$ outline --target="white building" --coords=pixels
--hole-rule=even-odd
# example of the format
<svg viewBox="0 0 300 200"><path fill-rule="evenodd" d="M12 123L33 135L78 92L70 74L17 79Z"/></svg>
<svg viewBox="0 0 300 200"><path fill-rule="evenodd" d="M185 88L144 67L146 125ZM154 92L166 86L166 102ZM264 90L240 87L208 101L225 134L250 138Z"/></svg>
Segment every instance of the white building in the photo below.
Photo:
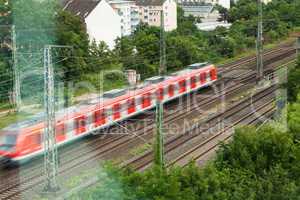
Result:
<svg viewBox="0 0 300 200"><path fill-rule="evenodd" d="M118 14L121 18L121 32L122 36L126 36L131 34L136 28L140 21L139 16L139 11L137 6L136 5L135 1L123 0L110 0L109 2L112 7Z"/></svg>
<svg viewBox="0 0 300 200"><path fill-rule="evenodd" d="M177 4L175 0L138 0L136 1L138 8L139 6L139 14L141 22L147 23L151 26L161 26L161 12L163 9L164 17L164 27L165 31L171 31L177 29Z"/></svg>
<svg viewBox="0 0 300 200"><path fill-rule="evenodd" d="M207 5L207 4L214 5L220 5L228 9L230 8L230 0L178 0L178 3L182 4L187 3L195 4L200 5L198 4Z"/></svg>
<svg viewBox="0 0 300 200"><path fill-rule="evenodd" d="M184 14L186 17L191 15L195 17L206 18L207 18L213 13L214 7L211 5L193 4L187 3L183 3L185 4L181 4L182 9L184 10Z"/></svg>
<svg viewBox="0 0 300 200"><path fill-rule="evenodd" d="M263 3L267 4L273 0L262 0ZM234 0L235 3L239 2L237 1L239 0Z"/></svg>
<svg viewBox="0 0 300 200"><path fill-rule="evenodd" d="M196 25L199 30L206 31L212 31L216 29L218 27L224 27L228 29L230 28L232 24L228 23L220 22L203 22L205 23L200 23L196 24Z"/></svg>
<svg viewBox="0 0 300 200"><path fill-rule="evenodd" d="M115 40L119 37L121 37L121 18L107 2L106 0L63 0L63 9L69 11L78 16L80 16L86 25L87 32L89 36L91 41L95 40L97 42L103 41L112 49L115 45Z"/></svg>

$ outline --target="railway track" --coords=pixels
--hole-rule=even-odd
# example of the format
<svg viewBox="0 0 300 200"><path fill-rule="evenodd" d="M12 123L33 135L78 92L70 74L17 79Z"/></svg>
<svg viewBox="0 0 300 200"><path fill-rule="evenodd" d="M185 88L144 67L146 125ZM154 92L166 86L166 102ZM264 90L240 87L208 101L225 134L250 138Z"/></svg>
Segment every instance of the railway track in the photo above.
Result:
<svg viewBox="0 0 300 200"><path fill-rule="evenodd" d="M39 184L43 181L42 173L39 169L42 165L30 167L26 170L26 177L22 177L22 180L19 180L18 175L18 170L13 170L7 173L1 175L1 181L0 192L0 199L9 199L9 198L13 199L19 195L23 192ZM108 154L112 150L128 143L133 139L131 138L126 138L126 136L109 136L109 137L104 139L104 140L100 137L93 141L88 141L84 143L81 147L87 147L93 145L97 149L98 147L102 149L97 151L96 155L90 155L89 157L79 161L78 158L81 155L90 154L96 150L93 148L88 151L84 151L78 156L78 152L72 148L68 149L64 154L67 155L74 154L76 151L77 156L74 156L66 161L62 163L63 168L59 173L63 173L76 167L78 167L78 163L85 162L97 157L104 157L101 155ZM151 126L148 130L149 133L155 127ZM73 164L73 168L69 166L71 162ZM154 115L150 113L150 119ZM171 121L171 117L167 120ZM207 99L208 102L212 99ZM73 162L77 161L76 164ZM240 66L236 65L235 67ZM148 124L145 125L148 126ZM39 172L36 171L39 170Z"/></svg>
<svg viewBox="0 0 300 200"><path fill-rule="evenodd" d="M235 119L235 121L231 124L207 139L201 143L195 146L191 149L172 160L167 166L170 167L176 164L180 166L187 166L190 161L193 160L198 162L206 159L202 159L209 153L213 153L220 144L220 142L225 142L229 140L233 135L234 131L234 127L235 127L241 124L245 124L249 125L259 123L260 116L268 117L272 115L275 111L274 104L274 99L270 98L265 102L260 104L256 107L255 111L251 111L248 113ZM261 112L259 116L257 116L257 112ZM258 101L261 102L261 100Z"/></svg>
<svg viewBox="0 0 300 200"><path fill-rule="evenodd" d="M196 145L190 150L183 154L181 153L178 157L170 159L173 162L168 163L168 166L172 166L176 163L182 163L182 160L184 160L186 164L178 164L181 166L186 166L192 158L197 161L201 158L205 156L210 152L214 150L218 147L220 141L226 141L233 135L223 134L228 131L232 131L235 126L247 120L250 122L245 124L251 124L257 121L257 118L249 120L253 116L256 111L267 109L263 114L269 114L275 111L274 107L269 105L275 102L273 98L266 103L256 109L255 112L245 113L245 116L237 115L236 121L228 127L221 131L217 134L212 136L213 137L208 138L198 145ZM225 115L221 113L206 121L209 122L214 121L213 124L218 124L218 119L231 117L241 112L242 109L248 108L251 104L257 102L276 91L274 88L269 88L259 93L254 97L254 101L250 101L252 102L248 104L249 98L242 102L232 106L229 110ZM183 131L183 134L176 137L170 140L165 143L165 154L167 155L178 147L182 147L184 144L198 136L201 133L193 133L201 126L198 121L191 129L187 131ZM153 161L153 155L154 155L152 151L148 151L148 152L141 156L126 162L123 166L128 166L136 170L142 171L148 167ZM198 151L202 152L198 155L191 155ZM279 70L281 68L285 66L285 65L276 68L275 70ZM208 129L204 130L202 128L202 132L208 131ZM291 62L287 64L291 64ZM208 146L211 145L211 147Z"/></svg>
<svg viewBox="0 0 300 200"><path fill-rule="evenodd" d="M256 94L252 97L248 97L248 98L232 106L224 113L220 113L207 120L205 123L213 124L217 124L220 119L226 119L235 115L236 115L242 111L247 108L253 103L260 101L265 97L274 93L275 89L273 86ZM181 134L172 138L165 143L165 155L176 149L180 147L189 141L199 136L199 129L202 127L203 123L202 121L198 122L195 122L193 126L187 130L183 130ZM153 152L152 150L122 165L124 166L128 166L133 169L141 171L145 169L150 166L153 161ZM205 130L201 130L201 133L209 131L210 127ZM184 157L186 155L181 155Z"/></svg>

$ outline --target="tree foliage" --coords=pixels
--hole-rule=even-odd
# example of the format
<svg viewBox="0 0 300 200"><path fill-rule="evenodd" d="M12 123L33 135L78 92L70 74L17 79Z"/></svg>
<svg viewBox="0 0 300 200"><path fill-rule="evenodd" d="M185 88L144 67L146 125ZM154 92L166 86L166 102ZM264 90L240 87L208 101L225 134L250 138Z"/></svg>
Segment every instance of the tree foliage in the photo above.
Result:
<svg viewBox="0 0 300 200"><path fill-rule="evenodd" d="M64 80L72 80L76 78L80 77L80 74L85 72L88 68L87 64L87 60L89 53L89 41L88 36L86 32L86 29L82 21L79 17L72 14L70 12L59 10L59 11L56 17L56 44L69 46L73 49L70 54L70 49L66 50L65 54L59 55L62 57L72 57L61 63L61 68L64 72Z"/></svg>
<svg viewBox="0 0 300 200"><path fill-rule="evenodd" d="M286 87L288 94L288 99L290 102L294 102L297 101L297 97L298 93L300 90L300 56L298 59L298 62L295 67L290 70L288 74L288 80L286 86Z"/></svg>
<svg viewBox="0 0 300 200"><path fill-rule="evenodd" d="M79 194L73 198L78 199L88 196L92 196L92 199L105 199L108 191L115 195L118 194L118 199L131 200L141 199L168 200L206 200L210 199L219 200L229 199L234 200L246 199L249 200L260 199L281 200L298 199L300 192L300 187L299 183L300 177L300 146L294 139L292 133L284 133L271 126L266 125L257 133L255 127L238 128L232 142L227 144L223 144L219 151L215 161L202 168L198 168L193 162L187 168L173 168L165 171L155 167L142 173L136 172L129 170L123 170L113 167L108 168L108 177L102 178L103 174L99 173L100 184ZM112 186L112 183L117 183L118 187Z"/></svg>

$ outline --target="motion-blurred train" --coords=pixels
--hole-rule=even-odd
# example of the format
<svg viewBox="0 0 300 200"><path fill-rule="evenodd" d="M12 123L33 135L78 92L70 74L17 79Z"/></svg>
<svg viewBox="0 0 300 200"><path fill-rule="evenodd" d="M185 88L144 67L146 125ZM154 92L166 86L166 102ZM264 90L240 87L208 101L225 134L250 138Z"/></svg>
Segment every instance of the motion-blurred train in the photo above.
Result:
<svg viewBox="0 0 300 200"><path fill-rule="evenodd" d="M119 121L121 121L155 107L157 100L166 102L204 87L208 86L217 81L217 70L214 65L206 63L197 63L189 66L185 69L164 77L158 76L147 79L144 82L133 89L117 89L105 93L99 98L85 102L85 104L68 108L67 111L56 113L56 125L55 129L57 145L60 146L78 139L98 130L110 126ZM0 157L12 163L23 163L39 155L43 154L43 141L42 137L44 130L44 114L35 116L31 119L13 124L1 130L0 135Z"/></svg>

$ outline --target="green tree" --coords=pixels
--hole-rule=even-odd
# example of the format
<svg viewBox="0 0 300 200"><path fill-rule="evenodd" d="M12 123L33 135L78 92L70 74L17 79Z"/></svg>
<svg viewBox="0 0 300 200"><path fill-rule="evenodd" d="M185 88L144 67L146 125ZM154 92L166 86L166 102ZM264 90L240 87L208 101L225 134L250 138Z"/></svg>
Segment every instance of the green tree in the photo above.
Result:
<svg viewBox="0 0 300 200"><path fill-rule="evenodd" d="M135 49L134 42L132 37L121 37L123 38L118 38L116 41L116 45L115 50L116 54L119 59L119 62L123 64L124 69L130 69L135 65L136 61L136 54Z"/></svg>
<svg viewBox="0 0 300 200"><path fill-rule="evenodd" d="M114 66L119 64L118 63L117 57L114 51L110 50L108 46L105 42L101 41L101 42L97 44L96 41L93 41L89 47L89 54L90 58L88 62L89 70L92 71L97 72L103 69L110 69L114 67Z"/></svg>
<svg viewBox="0 0 300 200"><path fill-rule="evenodd" d="M205 49L200 49L195 41L196 39L195 37L179 36L171 36L167 38L167 47L168 51L167 58L167 64L168 70L173 71L177 70L188 65L192 63L200 62L204 62L207 58L204 53Z"/></svg>
<svg viewBox="0 0 300 200"><path fill-rule="evenodd" d="M288 76L288 80L286 85L285 83L285 87L287 88L288 97L288 100L291 102L295 102L297 100L297 96L300 90L300 56L296 65L296 66L289 71Z"/></svg>
<svg viewBox="0 0 300 200"><path fill-rule="evenodd" d="M1 42L0 49L0 72L1 76L0 91L0 102L9 100L9 93L12 89L12 68L11 70L12 58L11 49L12 47L11 42L12 44L11 32L12 16L10 10L11 12L11 1L5 0L0 0L0 44Z"/></svg>
<svg viewBox="0 0 300 200"><path fill-rule="evenodd" d="M242 20L243 21L252 19L255 16L257 16L257 2L252 0L239 0L229 11L229 22L234 22L240 20Z"/></svg>
<svg viewBox="0 0 300 200"><path fill-rule="evenodd" d="M196 27L195 23L197 20L196 18L191 15L187 17L184 14L184 13L183 9L179 6L177 8L177 32L182 35L192 35L198 32L197 25Z"/></svg>
<svg viewBox="0 0 300 200"><path fill-rule="evenodd" d="M68 45L72 47L72 53L70 58L61 63L61 68L64 73L64 80L72 80L79 77L81 73L85 72L85 70L90 69L87 63L87 59L89 56L89 41L85 26L81 19L77 16L74 15L69 12L60 10L58 13L56 21L57 22L56 39L56 44L63 45ZM60 56L66 57L70 57L70 50L67 50L67 52Z"/></svg>
<svg viewBox="0 0 300 200"><path fill-rule="evenodd" d="M216 5L215 8L220 14L220 19L217 20L221 21L228 21L229 17L229 10L220 5Z"/></svg>

